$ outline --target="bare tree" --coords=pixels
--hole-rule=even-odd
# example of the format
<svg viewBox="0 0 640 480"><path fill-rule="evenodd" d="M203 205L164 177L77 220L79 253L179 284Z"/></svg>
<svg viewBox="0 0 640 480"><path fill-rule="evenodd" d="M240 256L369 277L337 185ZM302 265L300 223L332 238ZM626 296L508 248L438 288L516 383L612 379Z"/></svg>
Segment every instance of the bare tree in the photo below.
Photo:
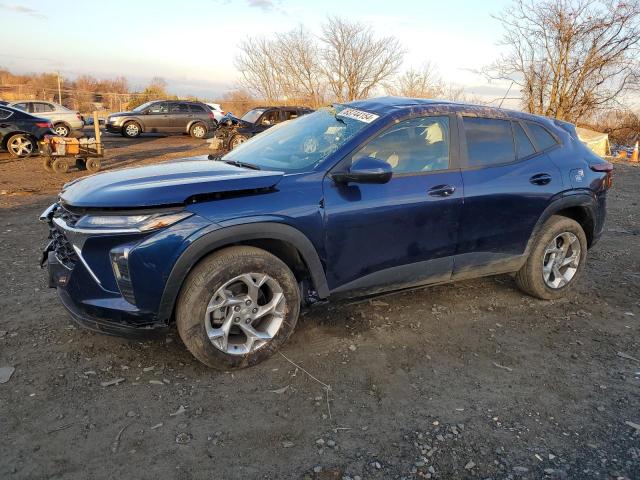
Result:
<svg viewBox="0 0 640 480"><path fill-rule="evenodd" d="M484 71L488 77L513 80L520 86L523 98L523 107L530 112L572 121L576 121L597 109L612 105L631 85L636 78L639 64L640 20L640 5L638 0L516 0L497 18L504 26L505 32L502 44L509 51Z"/></svg>
<svg viewBox="0 0 640 480"><path fill-rule="evenodd" d="M442 98L445 91L445 86L440 78L434 65L427 61L420 69L410 68L401 75L385 86L385 90L391 95L418 98Z"/></svg>
<svg viewBox="0 0 640 480"><path fill-rule="evenodd" d="M243 78L242 83L248 90L269 102L274 102L282 96L282 88L278 63L278 55L276 42L267 39L263 37L249 38L241 43L239 47L241 52L236 59L236 66L240 72Z"/></svg>
<svg viewBox="0 0 640 480"><path fill-rule="evenodd" d="M350 21L331 16L323 26L321 40L325 46L322 50L323 70L331 90L338 101L348 101L369 96L374 90L395 75L402 63L405 51L396 37L377 37L369 26L359 23Z"/></svg>
<svg viewBox="0 0 640 480"><path fill-rule="evenodd" d="M314 107L320 106L323 102L325 87L322 69L320 65L319 50L314 38L301 26L299 28L288 33L278 35L275 45L278 75L284 95L289 99L302 101Z"/></svg>

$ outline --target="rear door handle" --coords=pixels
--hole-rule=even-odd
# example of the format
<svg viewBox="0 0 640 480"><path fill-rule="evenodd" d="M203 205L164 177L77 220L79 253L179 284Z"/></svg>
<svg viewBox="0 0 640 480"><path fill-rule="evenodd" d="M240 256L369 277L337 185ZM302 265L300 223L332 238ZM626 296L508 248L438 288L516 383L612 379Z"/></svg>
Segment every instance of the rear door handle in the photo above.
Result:
<svg viewBox="0 0 640 480"><path fill-rule="evenodd" d="M442 197L446 197L450 196L454 193L456 189L453 185L447 185L443 184L441 185L437 185L433 187L428 190L428 195L433 196Z"/></svg>
<svg viewBox="0 0 640 480"><path fill-rule="evenodd" d="M548 174L544 173L540 173L535 175L531 177L529 181L531 183L535 185L546 185L550 183L552 179L552 177Z"/></svg>

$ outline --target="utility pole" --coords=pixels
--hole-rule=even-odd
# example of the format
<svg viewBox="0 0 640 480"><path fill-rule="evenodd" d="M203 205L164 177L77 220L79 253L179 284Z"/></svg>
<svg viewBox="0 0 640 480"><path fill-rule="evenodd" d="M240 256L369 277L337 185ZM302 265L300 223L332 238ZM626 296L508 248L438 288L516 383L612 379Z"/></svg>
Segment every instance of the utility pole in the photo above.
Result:
<svg viewBox="0 0 640 480"><path fill-rule="evenodd" d="M58 93L59 99L58 97L59 103L60 104L62 104L61 87L60 73L58 70L57 75Z"/></svg>

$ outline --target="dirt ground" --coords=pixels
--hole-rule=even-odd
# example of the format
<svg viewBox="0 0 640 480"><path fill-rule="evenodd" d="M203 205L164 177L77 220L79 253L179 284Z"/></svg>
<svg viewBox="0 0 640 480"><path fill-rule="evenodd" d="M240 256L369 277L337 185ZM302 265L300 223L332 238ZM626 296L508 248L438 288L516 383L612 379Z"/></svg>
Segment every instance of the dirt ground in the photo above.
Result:
<svg viewBox="0 0 640 480"><path fill-rule="evenodd" d="M16 163L0 156L0 231L2 236L0 292L0 367L16 367L12 377L0 386L0 478L5 479L299 479L398 479L403 478L472 479L640 479L640 168L618 163L606 230L599 244L589 253L588 266L576 292L561 301L544 302L519 293L509 275L425 289L365 301L317 307L304 313L296 332L281 354L256 367L232 373L212 371L199 364L185 349L175 331L166 337L140 343L91 333L73 326L37 264L47 231L36 219L68 176L62 178L40 171L38 158ZM114 137L108 165L151 162L205 152L204 143L181 137L139 139L130 145Z"/></svg>

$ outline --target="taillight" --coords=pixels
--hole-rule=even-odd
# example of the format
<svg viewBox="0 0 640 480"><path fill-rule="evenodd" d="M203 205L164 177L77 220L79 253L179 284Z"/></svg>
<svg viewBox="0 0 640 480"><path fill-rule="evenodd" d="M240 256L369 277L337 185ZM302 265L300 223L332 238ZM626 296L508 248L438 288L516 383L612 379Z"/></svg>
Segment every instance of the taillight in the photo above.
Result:
<svg viewBox="0 0 640 480"><path fill-rule="evenodd" d="M590 165L590 169L593 171L600 172L612 172L614 168L612 163L608 162L603 162L605 163L599 163Z"/></svg>
<svg viewBox="0 0 640 480"><path fill-rule="evenodd" d="M210 120L215 120L215 118L213 112L209 112L209 115L208 113Z"/></svg>
<svg viewBox="0 0 640 480"><path fill-rule="evenodd" d="M608 189L612 187L613 183L613 179L614 167L612 163L608 162L599 163L590 165L590 170L597 172L606 173L606 176L603 181L603 186Z"/></svg>
<svg viewBox="0 0 640 480"><path fill-rule="evenodd" d="M79 112L77 112L76 115L79 120L83 120L83 118Z"/></svg>
<svg viewBox="0 0 640 480"><path fill-rule="evenodd" d="M53 128L53 126L51 122L37 122L36 125L37 127L42 128Z"/></svg>

